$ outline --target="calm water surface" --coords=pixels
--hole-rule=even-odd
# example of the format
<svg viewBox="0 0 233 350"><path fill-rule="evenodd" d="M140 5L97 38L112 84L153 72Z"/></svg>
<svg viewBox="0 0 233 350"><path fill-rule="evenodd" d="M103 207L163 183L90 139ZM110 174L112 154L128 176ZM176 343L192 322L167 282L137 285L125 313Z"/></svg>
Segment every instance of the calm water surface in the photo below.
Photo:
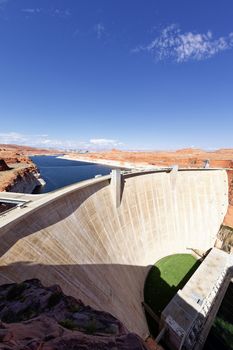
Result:
<svg viewBox="0 0 233 350"><path fill-rule="evenodd" d="M92 178L99 174L104 175L110 174L111 170L115 167L111 167L97 164L83 162L79 161L75 161L60 159L54 156L34 156L30 158L36 164L40 171L42 178L46 181L46 185L36 189L33 193L44 193L52 191L65 186L84 180Z"/></svg>

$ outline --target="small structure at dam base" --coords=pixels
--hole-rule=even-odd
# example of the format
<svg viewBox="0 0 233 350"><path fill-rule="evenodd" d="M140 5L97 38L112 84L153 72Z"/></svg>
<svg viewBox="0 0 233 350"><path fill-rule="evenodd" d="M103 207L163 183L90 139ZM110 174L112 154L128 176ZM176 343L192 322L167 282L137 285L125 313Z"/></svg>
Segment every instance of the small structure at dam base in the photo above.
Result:
<svg viewBox="0 0 233 350"><path fill-rule="evenodd" d="M233 256L214 247L205 259L182 290L177 293L163 311L162 313L160 327L165 330L164 340L169 349L176 350L187 349L193 349L197 350L202 348L211 327L212 323L220 305L230 281L230 269L233 265Z"/></svg>

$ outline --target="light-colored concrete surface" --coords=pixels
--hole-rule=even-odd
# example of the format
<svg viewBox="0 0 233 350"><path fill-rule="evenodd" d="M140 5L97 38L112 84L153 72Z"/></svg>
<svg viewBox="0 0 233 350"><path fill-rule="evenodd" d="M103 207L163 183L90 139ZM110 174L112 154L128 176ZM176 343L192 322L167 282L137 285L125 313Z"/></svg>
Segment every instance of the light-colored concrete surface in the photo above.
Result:
<svg viewBox="0 0 233 350"><path fill-rule="evenodd" d="M110 183L110 176L90 180L75 184L49 194L39 195L24 208L11 211L5 216L0 218L0 283L5 283L38 277L47 285L58 283L65 293L72 295L97 308L111 313L125 323L129 330L133 331L145 338L148 334L148 329L142 306L144 281L151 265L164 256L175 253L187 252L187 248L206 250L214 245L217 233L225 215L228 204L228 189L227 176L224 170L177 171L175 185L169 172L161 172L127 175L123 177L122 196L120 206L116 207Z"/></svg>
<svg viewBox="0 0 233 350"><path fill-rule="evenodd" d="M179 290L162 312L161 323L161 327L166 326L167 329L165 341L170 349L193 349L195 344L195 349L201 349L207 336L214 318L212 314L216 314L223 298L228 285L232 276L228 273L233 265L233 257L227 253L216 248L212 248L210 252L182 290ZM221 293L221 298L216 302L217 298Z"/></svg>

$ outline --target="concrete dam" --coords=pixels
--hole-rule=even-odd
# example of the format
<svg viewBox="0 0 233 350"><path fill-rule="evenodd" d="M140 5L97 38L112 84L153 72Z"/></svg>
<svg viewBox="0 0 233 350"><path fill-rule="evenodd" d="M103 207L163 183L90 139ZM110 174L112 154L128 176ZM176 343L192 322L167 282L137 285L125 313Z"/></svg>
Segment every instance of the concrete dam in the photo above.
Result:
<svg viewBox="0 0 233 350"><path fill-rule="evenodd" d="M171 254L180 253L190 253L190 249L206 251L214 246L217 234L222 223L228 207L228 181L226 171L216 169L191 170L157 171L124 174L115 177L105 176L85 181L43 195L28 195L16 193L0 193L0 199L13 199L20 204L17 208L10 210L0 217L0 284L18 282L32 278L38 278L46 285L59 284L65 293L73 296L98 309L107 311L122 321L129 330L135 332L145 339L149 334L145 313L142 307L144 283L151 266L159 259Z"/></svg>

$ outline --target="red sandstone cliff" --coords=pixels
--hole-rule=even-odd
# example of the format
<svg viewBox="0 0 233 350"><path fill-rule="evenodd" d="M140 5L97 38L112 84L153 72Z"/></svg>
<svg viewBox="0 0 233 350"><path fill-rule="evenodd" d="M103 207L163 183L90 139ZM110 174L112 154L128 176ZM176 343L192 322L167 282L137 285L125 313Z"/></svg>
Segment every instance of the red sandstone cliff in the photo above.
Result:
<svg viewBox="0 0 233 350"><path fill-rule="evenodd" d="M23 146L11 144L0 144L0 153L1 151L6 152L12 152L13 154L22 155L20 156L39 155L51 155L60 153L58 150L44 149L27 146Z"/></svg>
<svg viewBox="0 0 233 350"><path fill-rule="evenodd" d="M18 192L31 193L36 186L41 184L38 179L39 175L38 170L34 163L27 157L28 152L41 153L45 152L45 150L40 150L22 147L18 146L6 145L0 145L0 191L9 191Z"/></svg>

